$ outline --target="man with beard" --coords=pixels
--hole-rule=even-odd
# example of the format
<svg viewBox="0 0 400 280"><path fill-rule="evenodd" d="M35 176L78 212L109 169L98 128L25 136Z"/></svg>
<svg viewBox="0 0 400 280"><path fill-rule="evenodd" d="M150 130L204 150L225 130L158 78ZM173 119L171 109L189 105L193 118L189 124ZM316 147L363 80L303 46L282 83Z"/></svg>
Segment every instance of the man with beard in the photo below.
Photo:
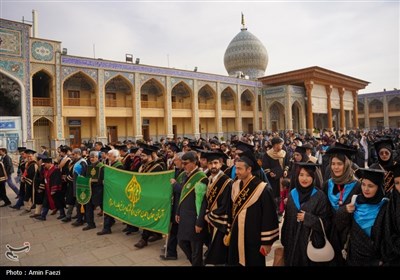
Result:
<svg viewBox="0 0 400 280"><path fill-rule="evenodd" d="M223 265L227 263L228 247L224 245L223 240L226 232L227 216L227 212L222 210L221 208L229 203L232 185L232 181L221 169L223 162L222 158L226 155L216 151L206 153L205 155L207 159L209 169L211 174L208 179L208 186L206 195L207 203L207 210L206 221L210 223L209 229L210 233L209 247L205 262L207 264Z"/></svg>
<svg viewBox="0 0 400 280"><path fill-rule="evenodd" d="M143 150L140 155L142 164L139 169L139 173L148 173L164 171L162 165L160 165L159 161L153 159L157 158L157 154L158 148L152 145L142 144L141 146ZM136 248L141 249L148 245L148 242L153 242L162 239L162 234L153 232L144 229L142 234L142 238L134 245Z"/></svg>
<svg viewBox="0 0 400 280"><path fill-rule="evenodd" d="M208 182L206 175L201 171L197 165L198 158L196 152L192 151L188 151L182 157L182 162L187 178L183 181L183 185L176 217L176 222L179 223L178 236L179 245L193 266L203 266L203 246L205 234L205 222L204 218L207 205L205 194Z"/></svg>
<svg viewBox="0 0 400 280"><path fill-rule="evenodd" d="M224 240L224 245L229 245L228 254L228 265L257 266L265 266L265 256L269 254L273 244L279 237L279 233L278 218L271 188L258 177L253 175L252 171L259 168L258 164L253 154L245 151L236 162L236 172L238 179L233 183L232 188L231 197L228 214L229 233Z"/></svg>

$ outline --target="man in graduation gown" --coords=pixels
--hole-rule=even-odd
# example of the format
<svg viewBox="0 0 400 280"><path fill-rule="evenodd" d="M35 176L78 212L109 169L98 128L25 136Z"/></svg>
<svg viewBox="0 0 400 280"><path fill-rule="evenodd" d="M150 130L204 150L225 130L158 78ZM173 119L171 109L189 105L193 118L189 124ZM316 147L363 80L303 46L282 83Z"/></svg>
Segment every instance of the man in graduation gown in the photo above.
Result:
<svg viewBox="0 0 400 280"><path fill-rule="evenodd" d="M213 212L215 210L222 207L223 204L229 203L232 185L232 181L221 169L223 162L223 158L225 154L215 151L213 152L209 152L205 154L211 174L208 179L209 182L206 195L207 203L207 210L208 214L206 217L210 223L209 229L210 235L210 242L208 252L205 261L206 264L227 264L228 247L224 245L223 241L226 231L226 226L218 226L221 224L227 224L227 213Z"/></svg>
<svg viewBox="0 0 400 280"><path fill-rule="evenodd" d="M205 228L206 224L204 218L207 205L207 201L205 197L208 181L206 176L203 171L201 171L197 165L197 154L193 151L188 151L182 157L182 161L187 177L183 184L182 190L176 217L176 222L179 223L178 236L179 245L193 266L203 266L203 244L205 240L206 230Z"/></svg>
<svg viewBox="0 0 400 280"><path fill-rule="evenodd" d="M91 197L88 203L84 205L85 209L85 215L87 226L82 229L84 231L96 228L94 220L94 209L98 206L102 207L104 186L104 164L99 161L99 153L96 151L92 151L89 156L90 162L87 169L86 173L86 177L91 178Z"/></svg>
<svg viewBox="0 0 400 280"><path fill-rule="evenodd" d="M145 173L160 172L164 170L163 166L159 162L158 160L153 160L158 157L156 154L159 149L153 145L141 144L142 152L140 156L141 158L142 164L139 169L139 173ZM134 246L139 249L141 249L148 245L148 242L153 242L162 239L162 235L160 233L154 232L144 229L142 233L142 237ZM133 230L135 228L130 228Z"/></svg>
<svg viewBox="0 0 400 280"><path fill-rule="evenodd" d="M28 149L24 151L26 155L27 153L27 163L26 163L24 172L22 175L21 181L24 182L25 186L25 193L24 200L25 212L23 213L30 213L31 209L32 203L34 200L34 186L36 173L38 169L38 165L35 159L34 155L36 151Z"/></svg>
<svg viewBox="0 0 400 280"><path fill-rule="evenodd" d="M229 229L229 233L225 239L227 245L229 241L228 265L257 266L265 266L265 256L269 254L273 244L279 237L279 233L278 218L271 188L257 177L252 174L252 170L258 168L258 164L254 156L250 153L244 152L239 160L235 163L238 180L233 183L231 197L231 210L228 218L231 225Z"/></svg>

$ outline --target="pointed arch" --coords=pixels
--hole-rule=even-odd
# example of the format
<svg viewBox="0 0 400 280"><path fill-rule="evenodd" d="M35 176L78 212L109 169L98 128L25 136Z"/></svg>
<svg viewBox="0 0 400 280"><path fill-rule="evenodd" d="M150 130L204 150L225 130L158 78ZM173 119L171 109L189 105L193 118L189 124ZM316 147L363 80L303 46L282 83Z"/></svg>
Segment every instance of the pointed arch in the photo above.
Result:
<svg viewBox="0 0 400 280"><path fill-rule="evenodd" d="M119 74L113 77L106 82L104 86L105 92L105 107L132 107L132 97L133 87L129 80L125 77Z"/></svg>
<svg viewBox="0 0 400 280"><path fill-rule="evenodd" d="M64 103L65 106L96 106L96 101L97 83L88 75L82 71L79 71L72 73L65 78L62 85L62 88Z"/></svg>
<svg viewBox="0 0 400 280"><path fill-rule="evenodd" d="M222 110L236 110L236 95L234 90L229 86L228 85L221 93L221 106Z"/></svg>
<svg viewBox="0 0 400 280"><path fill-rule="evenodd" d="M143 84L140 89L141 101L141 107L144 108L164 108L164 104L165 88L158 80L154 78L150 78L144 83Z"/></svg>
<svg viewBox="0 0 400 280"><path fill-rule="evenodd" d="M198 92L198 99L199 109L215 109L216 103L216 92L207 84L200 88L200 89Z"/></svg>
<svg viewBox="0 0 400 280"><path fill-rule="evenodd" d="M390 101L389 103L388 101L388 111L391 112L399 112L400 110L400 98L397 96L393 97Z"/></svg>
<svg viewBox="0 0 400 280"><path fill-rule="evenodd" d="M240 97L241 99L241 110L244 111L253 111L254 109L254 103L255 105L254 98L255 100L254 96L250 90L246 89L247 90L243 91Z"/></svg>
<svg viewBox="0 0 400 280"><path fill-rule="evenodd" d="M374 99L370 101L368 107L369 105L369 113L383 113L383 102L377 99Z"/></svg>
<svg viewBox="0 0 400 280"><path fill-rule="evenodd" d="M285 109L283 104L277 101L273 101L270 105L267 111L268 113L269 111L269 115L268 119L270 123L269 126L273 132L277 131L282 130L285 128L285 117L284 115Z"/></svg>
<svg viewBox="0 0 400 280"><path fill-rule="evenodd" d="M22 143L25 144L28 138L28 129L29 131L29 137L31 137L31 128L32 130L31 124L32 126L31 121L30 108L27 109L27 102L30 102L30 95L26 96L26 89L24 85L19 79L7 72L1 69L0 70L0 75L3 75L8 78L16 82L19 86L21 99L20 98L21 114L18 116L21 116L22 128ZM5 79L0 79L3 80Z"/></svg>
<svg viewBox="0 0 400 280"><path fill-rule="evenodd" d="M181 81L173 87L171 91L172 107L174 109L191 109L192 101L191 102L192 95L193 93L191 89L185 82Z"/></svg>

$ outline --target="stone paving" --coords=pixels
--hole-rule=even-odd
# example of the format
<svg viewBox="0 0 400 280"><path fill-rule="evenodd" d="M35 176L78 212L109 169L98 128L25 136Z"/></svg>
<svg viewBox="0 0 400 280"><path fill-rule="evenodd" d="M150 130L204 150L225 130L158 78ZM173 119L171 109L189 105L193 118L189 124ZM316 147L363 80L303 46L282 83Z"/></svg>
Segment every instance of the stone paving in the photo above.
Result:
<svg viewBox="0 0 400 280"><path fill-rule="evenodd" d="M178 248L178 260L163 261L159 258L165 243L165 239L157 241L140 250L133 246L140 238L140 233L135 233L128 236L121 230L126 226L118 221L112 228L113 234L100 236L95 234L102 229L103 219L95 214L95 220L97 228L87 231L82 231L82 227L74 227L69 223L64 223L56 219L57 215L48 215L46 221L40 221L29 217L29 214L19 215L25 210L16 210L3 206L0 210L0 266L120 266L191 266L182 251ZM18 254L19 261L10 261L5 256L7 243L13 247L22 247L25 242L29 242L31 246L29 253L22 252ZM15 193L7 186L7 194L14 206L15 203ZM266 258L266 266L272 266L273 254ZM280 243L275 241L274 248Z"/></svg>

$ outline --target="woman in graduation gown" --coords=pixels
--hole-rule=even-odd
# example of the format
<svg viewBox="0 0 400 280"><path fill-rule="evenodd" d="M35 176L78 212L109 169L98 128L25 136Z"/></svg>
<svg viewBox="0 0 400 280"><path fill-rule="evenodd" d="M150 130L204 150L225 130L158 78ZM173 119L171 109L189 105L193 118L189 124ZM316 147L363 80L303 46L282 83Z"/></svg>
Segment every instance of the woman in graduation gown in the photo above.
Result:
<svg viewBox="0 0 400 280"><path fill-rule="evenodd" d="M306 251L308 242L308 238L311 230L313 230L312 239L313 245L318 248L323 247L325 242L323 232L319 218L322 220L325 229L329 227L331 213L327 197L320 189L315 186L316 171L317 165L313 163L308 163L298 162L295 166L296 175L295 180L295 188L291 189L285 211L285 216L282 228L281 241L284 248L284 258L286 266L311 266L323 263L315 263L308 259Z"/></svg>
<svg viewBox="0 0 400 280"><path fill-rule="evenodd" d="M400 164L397 164L387 169L393 172L394 180L394 187L392 191L389 196L389 201L387 207L387 211L385 216L384 229L384 240L382 245L382 249L383 261L385 266L400 266Z"/></svg>
<svg viewBox="0 0 400 280"><path fill-rule="evenodd" d="M357 197L354 204L351 203L346 205L346 209L349 213L353 213L353 218L350 224L349 240L347 260L347 265L352 266L378 266L383 264L381 252L381 247L384 231L384 219L386 211L386 204L388 200L384 195L383 186L384 171L378 170L360 168L357 172L358 177L360 178L362 183L361 187L362 191Z"/></svg>
<svg viewBox="0 0 400 280"><path fill-rule="evenodd" d="M331 207L332 212L330 237L329 239L335 251L335 257L331 264L334 265L344 265L345 261L342 255L342 250L346 241L350 226L351 214L347 212L345 206L351 202L352 195L361 193L360 182L355 178L353 168L351 158L357 151L349 146L333 144L326 152L330 157L331 178L324 183L323 189L327 196Z"/></svg>
<svg viewBox="0 0 400 280"><path fill-rule="evenodd" d="M394 148L393 141L389 138L383 138L378 141L374 143L375 150L378 156L378 162L373 163L370 167L372 169L379 169L385 171L384 183L383 187L386 195L389 195L394 186L394 180L392 172L388 168L391 166L396 164L393 153Z"/></svg>

